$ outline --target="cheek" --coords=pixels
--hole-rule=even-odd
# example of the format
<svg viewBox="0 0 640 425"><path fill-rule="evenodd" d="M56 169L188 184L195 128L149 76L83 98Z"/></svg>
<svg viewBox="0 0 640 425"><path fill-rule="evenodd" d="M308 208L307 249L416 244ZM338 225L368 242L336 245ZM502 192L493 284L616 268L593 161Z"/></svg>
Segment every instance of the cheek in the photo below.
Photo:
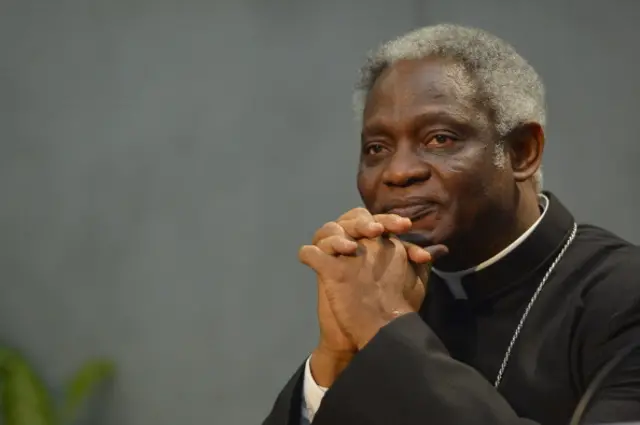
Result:
<svg viewBox="0 0 640 425"><path fill-rule="evenodd" d="M441 173L441 180L449 199L447 224L460 230L472 228L478 218L491 202L492 195L491 191L492 171L492 165L484 156L477 154L483 152L476 152L476 155L467 155L450 158L438 168Z"/></svg>
<svg viewBox="0 0 640 425"><path fill-rule="evenodd" d="M375 203L376 197L376 180L375 176L370 170L366 170L360 169L357 176L357 187L361 198L364 204L367 209L371 209Z"/></svg>
<svg viewBox="0 0 640 425"><path fill-rule="evenodd" d="M484 148L479 147L474 149L469 149L454 156L450 157L438 164L437 171L446 188L448 193L454 198L462 202L478 196L486 195L487 190L490 185L489 179L490 171L487 167L488 162Z"/></svg>

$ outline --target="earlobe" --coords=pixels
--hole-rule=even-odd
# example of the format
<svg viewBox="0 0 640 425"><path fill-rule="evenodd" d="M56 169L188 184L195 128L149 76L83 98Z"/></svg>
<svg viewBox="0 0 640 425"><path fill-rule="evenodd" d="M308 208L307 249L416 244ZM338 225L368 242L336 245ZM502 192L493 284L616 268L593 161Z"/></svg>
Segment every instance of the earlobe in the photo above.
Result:
<svg viewBox="0 0 640 425"><path fill-rule="evenodd" d="M517 182L522 182L530 179L541 166L545 140L544 132L540 124L535 122L521 124L507 136L508 145L508 149L511 161L512 170L514 177Z"/></svg>

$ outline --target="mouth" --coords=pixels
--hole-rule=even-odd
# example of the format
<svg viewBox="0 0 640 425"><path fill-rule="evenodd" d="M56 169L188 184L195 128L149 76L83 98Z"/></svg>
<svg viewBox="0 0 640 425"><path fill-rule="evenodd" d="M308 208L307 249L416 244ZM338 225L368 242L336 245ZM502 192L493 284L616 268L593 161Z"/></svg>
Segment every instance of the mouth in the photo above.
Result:
<svg viewBox="0 0 640 425"><path fill-rule="evenodd" d="M436 212L436 205L431 203L416 205L410 205L399 207L392 208L387 211L388 214L395 214L409 219L413 222L419 221L423 218Z"/></svg>

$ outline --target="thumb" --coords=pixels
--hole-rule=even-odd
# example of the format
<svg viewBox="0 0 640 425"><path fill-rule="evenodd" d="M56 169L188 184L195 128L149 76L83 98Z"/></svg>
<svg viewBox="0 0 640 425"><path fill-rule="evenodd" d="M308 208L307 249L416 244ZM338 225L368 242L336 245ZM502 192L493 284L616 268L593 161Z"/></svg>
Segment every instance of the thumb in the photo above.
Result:
<svg viewBox="0 0 640 425"><path fill-rule="evenodd" d="M427 255L421 254L426 257L428 255L429 258L427 261L417 262L412 259L412 264L416 273L417 277L421 280L422 283L426 285L429 276L434 262L439 258L448 254L448 249L446 246L439 244L441 245L434 245L423 249L419 247L419 249L423 250Z"/></svg>
<svg viewBox="0 0 640 425"><path fill-rule="evenodd" d="M440 244L436 245L434 245L423 248L430 254L431 258L431 262L437 261L440 258L448 254L449 252L448 248L444 245Z"/></svg>
<svg viewBox="0 0 640 425"><path fill-rule="evenodd" d="M332 270L334 265L335 258L325 253L318 247L314 245L304 245L299 249L298 255L300 262L311 268L319 274Z"/></svg>
<svg viewBox="0 0 640 425"><path fill-rule="evenodd" d="M414 263L419 264L423 264L428 263L432 261L432 257L431 253L427 250L415 244L408 242L402 241L402 245L405 247L407 254L408 258Z"/></svg>
<svg viewBox="0 0 640 425"><path fill-rule="evenodd" d="M408 233L407 234L395 235L399 240L401 240L406 249L409 258L415 263L426 263L435 261L449 252L447 246L440 244L432 244L431 240L416 234Z"/></svg>
<svg viewBox="0 0 640 425"><path fill-rule="evenodd" d="M422 285L426 287L428 280L432 267L432 262L426 263L411 263L414 269L417 277L420 281Z"/></svg>

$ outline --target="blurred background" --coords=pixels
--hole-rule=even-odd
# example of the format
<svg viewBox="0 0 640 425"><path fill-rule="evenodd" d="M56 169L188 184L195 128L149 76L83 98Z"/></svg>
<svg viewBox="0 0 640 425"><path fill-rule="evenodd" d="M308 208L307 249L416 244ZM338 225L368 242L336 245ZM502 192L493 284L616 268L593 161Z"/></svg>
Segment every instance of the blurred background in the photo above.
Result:
<svg viewBox="0 0 640 425"><path fill-rule="evenodd" d="M601 225L636 243L640 242L640 146L637 123L640 108L639 3L632 0L461 0L277 1L255 0L213 1L177 0L0 0L0 232L0 340L24 351L48 383L58 386L86 357L109 356L117 363L117 378L84 418L85 423L110 425L257 424L265 417L280 389L317 341L314 276L297 263L296 252L318 226L360 203L354 188L358 140L351 107L351 90L365 53L387 39L420 26L448 22L479 26L508 40L535 66L547 84L549 109L544 186L555 192L580 220Z"/></svg>

